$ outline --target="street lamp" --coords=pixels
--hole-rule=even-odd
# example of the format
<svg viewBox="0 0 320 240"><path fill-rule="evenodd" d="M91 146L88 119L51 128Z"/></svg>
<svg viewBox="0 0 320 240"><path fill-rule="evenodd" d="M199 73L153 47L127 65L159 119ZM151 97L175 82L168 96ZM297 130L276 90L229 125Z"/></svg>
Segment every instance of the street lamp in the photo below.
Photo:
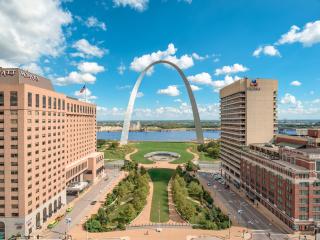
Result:
<svg viewBox="0 0 320 240"><path fill-rule="evenodd" d="M66 223L66 227L65 236L67 240L68 238L68 233L69 227L71 223L71 218L69 217L65 219Z"/></svg>
<svg viewBox="0 0 320 240"><path fill-rule="evenodd" d="M231 239L231 220L230 219L231 213L228 213L228 217L229 229L229 239Z"/></svg>

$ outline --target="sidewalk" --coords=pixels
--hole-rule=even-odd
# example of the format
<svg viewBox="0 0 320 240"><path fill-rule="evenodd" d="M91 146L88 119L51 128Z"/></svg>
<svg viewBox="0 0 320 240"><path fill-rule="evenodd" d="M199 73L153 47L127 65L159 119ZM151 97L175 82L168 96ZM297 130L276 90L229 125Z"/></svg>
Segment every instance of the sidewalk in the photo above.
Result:
<svg viewBox="0 0 320 240"><path fill-rule="evenodd" d="M50 230L46 230L40 235L49 238L58 238L64 235L67 230L72 228L80 224L82 228L83 221L85 217L97 212L102 203L100 202L104 201L106 194L111 191L118 182L125 177L126 173L117 171L110 174L112 174L107 181L104 179L101 180L94 185L84 194L78 200L74 205L73 210L69 213L61 220L57 226ZM68 227L65 221L66 217L71 218L71 222ZM91 205L91 201L97 201L96 205Z"/></svg>

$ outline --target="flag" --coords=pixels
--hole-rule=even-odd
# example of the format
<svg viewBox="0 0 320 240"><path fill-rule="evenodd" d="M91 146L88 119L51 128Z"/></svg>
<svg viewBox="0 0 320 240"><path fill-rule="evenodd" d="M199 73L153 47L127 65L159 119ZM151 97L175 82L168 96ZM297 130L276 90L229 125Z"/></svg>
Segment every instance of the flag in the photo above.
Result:
<svg viewBox="0 0 320 240"><path fill-rule="evenodd" d="M81 88L80 93L83 93L86 89L86 85L85 85Z"/></svg>

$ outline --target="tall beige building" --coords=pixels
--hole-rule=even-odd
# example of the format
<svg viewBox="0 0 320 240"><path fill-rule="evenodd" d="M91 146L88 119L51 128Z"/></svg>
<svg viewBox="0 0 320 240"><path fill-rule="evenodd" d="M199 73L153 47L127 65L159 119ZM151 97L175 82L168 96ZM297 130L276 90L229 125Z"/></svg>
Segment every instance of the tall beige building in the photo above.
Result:
<svg viewBox="0 0 320 240"><path fill-rule="evenodd" d="M70 183L85 180L93 182L104 172L103 153L96 152L96 105L79 101L54 91L51 82L47 79L16 68L8 69L0 68L0 235L4 233L6 238L18 233L25 235L32 234L36 228L40 227L49 217L66 203L66 186Z"/></svg>
<svg viewBox="0 0 320 240"><path fill-rule="evenodd" d="M221 151L220 155L222 162L222 166L225 171L226 178L232 182L237 186L240 186L240 171L241 147L254 143L265 143L271 141L277 128L277 114L276 109L278 84L277 80L265 79L257 79L251 80L246 78L237 81L227 86L220 90L221 106Z"/></svg>

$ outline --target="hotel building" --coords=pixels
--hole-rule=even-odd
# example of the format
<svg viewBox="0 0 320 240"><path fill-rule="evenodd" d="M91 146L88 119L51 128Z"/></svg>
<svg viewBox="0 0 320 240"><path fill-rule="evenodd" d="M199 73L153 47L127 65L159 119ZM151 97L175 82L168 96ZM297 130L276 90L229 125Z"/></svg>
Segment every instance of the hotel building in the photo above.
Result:
<svg viewBox="0 0 320 240"><path fill-rule="evenodd" d="M277 115L276 108L278 84L276 80L264 79L259 79L251 80L246 78L237 81L227 86L220 90L221 106L221 151L220 156L226 179L232 182L238 187L240 186L241 149L246 146L252 143L262 143L271 141L277 128Z"/></svg>
<svg viewBox="0 0 320 240"><path fill-rule="evenodd" d="M30 235L45 222L49 217L66 203L66 188L69 183L85 180L93 182L104 172L103 153L96 152L96 108L93 104L82 102L59 93L55 92L50 81L40 76L15 68L5 69L0 67L0 234L5 234L6 239L19 233L23 235Z"/></svg>

